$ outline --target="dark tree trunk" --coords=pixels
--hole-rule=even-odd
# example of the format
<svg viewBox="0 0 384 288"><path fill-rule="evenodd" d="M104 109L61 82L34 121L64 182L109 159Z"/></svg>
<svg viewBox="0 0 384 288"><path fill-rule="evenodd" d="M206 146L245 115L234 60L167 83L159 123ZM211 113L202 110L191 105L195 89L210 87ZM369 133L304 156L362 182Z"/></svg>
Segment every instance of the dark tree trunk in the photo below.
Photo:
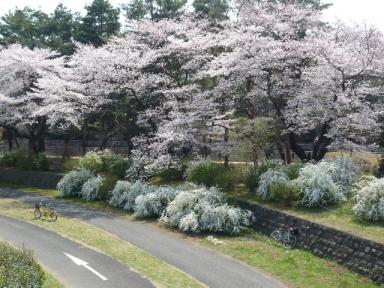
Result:
<svg viewBox="0 0 384 288"><path fill-rule="evenodd" d="M225 144L227 144L229 139L229 129L227 128L225 128L224 139ZM229 167L229 155L227 154L225 154L224 159L224 165L225 167Z"/></svg>
<svg viewBox="0 0 384 288"><path fill-rule="evenodd" d="M291 151L289 141L286 141L285 144L285 151L286 159L286 163L289 164L292 162L291 155Z"/></svg>
<svg viewBox="0 0 384 288"><path fill-rule="evenodd" d="M277 141L276 144L280 157L283 162L286 162L287 160L285 156L285 155L282 143L279 141Z"/></svg>
<svg viewBox="0 0 384 288"><path fill-rule="evenodd" d="M32 136L28 139L29 151L30 156L37 154L38 152L37 140L35 136Z"/></svg>
<svg viewBox="0 0 384 288"><path fill-rule="evenodd" d="M87 151L88 139L88 127L86 122L83 128L82 143L82 155L85 155Z"/></svg>
<svg viewBox="0 0 384 288"><path fill-rule="evenodd" d="M62 155L63 160L69 159L70 158L69 153L69 146L70 138L70 134L68 133L69 134L64 134L64 146L63 157Z"/></svg>
<svg viewBox="0 0 384 288"><path fill-rule="evenodd" d="M8 128L6 130L6 134L8 146L8 150L11 151L13 150L13 144L14 134L12 129Z"/></svg>
<svg viewBox="0 0 384 288"><path fill-rule="evenodd" d="M326 135L328 131L329 127L328 123L325 123L322 128L320 134L318 138L315 142L313 147L312 156L314 160L318 161L322 160L325 155L326 154L328 145L332 142L331 141Z"/></svg>
<svg viewBox="0 0 384 288"><path fill-rule="evenodd" d="M312 160L307 157L310 156L306 154L304 149L299 145L297 144L294 133L289 133L288 138L290 147L295 154L299 157L302 162L306 162L310 160Z"/></svg>
<svg viewBox="0 0 384 288"><path fill-rule="evenodd" d="M37 141L36 145L37 149L37 153L41 153L46 151L45 139L45 135L41 135L37 138L36 142Z"/></svg>
<svg viewBox="0 0 384 288"><path fill-rule="evenodd" d="M98 150L101 151L106 149L107 144L109 140L109 137L107 137L103 139L101 144L100 145Z"/></svg>

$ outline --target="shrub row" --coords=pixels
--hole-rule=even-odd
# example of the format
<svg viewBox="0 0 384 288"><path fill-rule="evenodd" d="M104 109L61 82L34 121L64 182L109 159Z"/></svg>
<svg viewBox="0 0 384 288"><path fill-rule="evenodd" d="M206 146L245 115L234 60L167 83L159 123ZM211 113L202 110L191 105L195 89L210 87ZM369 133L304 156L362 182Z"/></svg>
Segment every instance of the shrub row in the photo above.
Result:
<svg viewBox="0 0 384 288"><path fill-rule="evenodd" d="M298 202L301 206L314 207L321 207L345 201L349 195L358 173L358 168L350 158L340 158L324 160L317 163L308 163L301 167L296 164L292 168L291 165L285 166L275 166L259 176L257 193L260 198L270 200L281 200L293 202Z"/></svg>
<svg viewBox="0 0 384 288"><path fill-rule="evenodd" d="M49 163L47 158L45 154L41 153L34 155L28 155L23 151L14 151L10 152L5 152L0 160L0 165L4 167L15 167L24 170L47 171L49 170Z"/></svg>
<svg viewBox="0 0 384 288"><path fill-rule="evenodd" d="M225 199L223 193L216 188L212 188L208 189L203 186L199 186L188 184L177 187L147 185L139 181L132 183L125 181L119 181L113 191L109 200L109 205L129 211L134 211L136 216L141 217L160 217L159 221L169 226L185 232L220 232L234 234L239 233L242 226L246 226L250 224L252 216L250 212L237 208L232 207L225 203Z"/></svg>
<svg viewBox="0 0 384 288"><path fill-rule="evenodd" d="M159 217L161 222L169 226L185 232L200 232L204 231L219 232L234 234L239 233L242 226L249 225L252 217L250 212L243 211L242 209L232 207L226 204L223 193L216 188L207 188L193 184L186 184L176 187L148 185L138 180L133 183L126 181L117 181L113 189L110 193L106 193L109 205L128 211L134 212L137 217ZM102 188L106 180L101 176L97 176L89 170L82 169L77 171L72 171L63 177L58 184L58 189L62 197L80 197L88 201L102 199Z"/></svg>
<svg viewBox="0 0 384 288"><path fill-rule="evenodd" d="M313 207L323 207L332 204L337 204L351 198L354 203L352 210L354 214L359 217L371 221L384 221L384 178L377 178L373 176L363 176L358 179L359 170L350 157L336 157L338 158L324 160L317 163L308 163L299 169L281 165L275 165L271 161L261 166L261 171L267 167L272 167L262 174L258 176L257 183L258 187L256 191L258 196L264 200L268 200L285 202L289 204L296 203L302 206ZM289 171L297 170L297 173L289 173Z"/></svg>

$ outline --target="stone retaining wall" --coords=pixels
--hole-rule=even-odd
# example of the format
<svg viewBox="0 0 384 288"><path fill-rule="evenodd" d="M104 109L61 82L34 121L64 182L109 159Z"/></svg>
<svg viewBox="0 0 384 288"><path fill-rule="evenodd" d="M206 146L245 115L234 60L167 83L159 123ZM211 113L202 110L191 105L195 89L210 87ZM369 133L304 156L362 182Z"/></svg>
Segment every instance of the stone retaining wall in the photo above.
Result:
<svg viewBox="0 0 384 288"><path fill-rule="evenodd" d="M379 284L384 284L384 245L365 239L331 228L283 213L279 211L244 201L239 200L238 205L253 212L256 218L253 228L269 235L274 230L278 228L286 228L287 226L296 227L300 230L300 234L298 238L298 247L312 251L316 255L321 257L330 258L345 266L359 274L370 277L375 282Z"/></svg>
<svg viewBox="0 0 384 288"><path fill-rule="evenodd" d="M51 172L29 171L24 171L15 169L7 168L0 168L0 181L9 182L13 182L18 184L29 185L41 188L52 188L52 189L56 188L58 181L64 176Z"/></svg>

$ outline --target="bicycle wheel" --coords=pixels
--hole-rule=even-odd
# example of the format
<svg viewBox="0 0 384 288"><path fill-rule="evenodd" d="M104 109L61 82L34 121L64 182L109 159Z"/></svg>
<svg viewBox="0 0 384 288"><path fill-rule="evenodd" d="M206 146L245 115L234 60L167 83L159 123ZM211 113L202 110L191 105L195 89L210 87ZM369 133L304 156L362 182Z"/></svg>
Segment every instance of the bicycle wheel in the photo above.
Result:
<svg viewBox="0 0 384 288"><path fill-rule="evenodd" d="M40 219L41 218L41 214L40 210L35 210L34 213L35 219Z"/></svg>
<svg viewBox="0 0 384 288"><path fill-rule="evenodd" d="M270 237L271 235L271 238L278 242L280 242L282 237L282 231L279 229L275 230L271 233Z"/></svg>
<svg viewBox="0 0 384 288"><path fill-rule="evenodd" d="M55 222L56 221L58 217L56 212L54 211L53 210L50 214L50 220L51 222Z"/></svg>
<svg viewBox="0 0 384 288"><path fill-rule="evenodd" d="M296 245L296 237L292 235L288 234L284 236L282 240L282 245L283 243L284 248L289 249L294 248Z"/></svg>

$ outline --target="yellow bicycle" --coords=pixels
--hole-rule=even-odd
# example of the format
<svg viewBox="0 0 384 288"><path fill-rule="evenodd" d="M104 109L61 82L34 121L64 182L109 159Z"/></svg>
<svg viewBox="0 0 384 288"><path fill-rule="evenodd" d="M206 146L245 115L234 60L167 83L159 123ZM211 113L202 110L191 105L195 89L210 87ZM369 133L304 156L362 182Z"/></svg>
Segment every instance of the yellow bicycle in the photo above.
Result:
<svg viewBox="0 0 384 288"><path fill-rule="evenodd" d="M49 207L43 203L38 203L40 204L35 204L35 208L34 213L35 219L46 219L51 222L55 222L56 221L58 217L56 211L52 208Z"/></svg>

